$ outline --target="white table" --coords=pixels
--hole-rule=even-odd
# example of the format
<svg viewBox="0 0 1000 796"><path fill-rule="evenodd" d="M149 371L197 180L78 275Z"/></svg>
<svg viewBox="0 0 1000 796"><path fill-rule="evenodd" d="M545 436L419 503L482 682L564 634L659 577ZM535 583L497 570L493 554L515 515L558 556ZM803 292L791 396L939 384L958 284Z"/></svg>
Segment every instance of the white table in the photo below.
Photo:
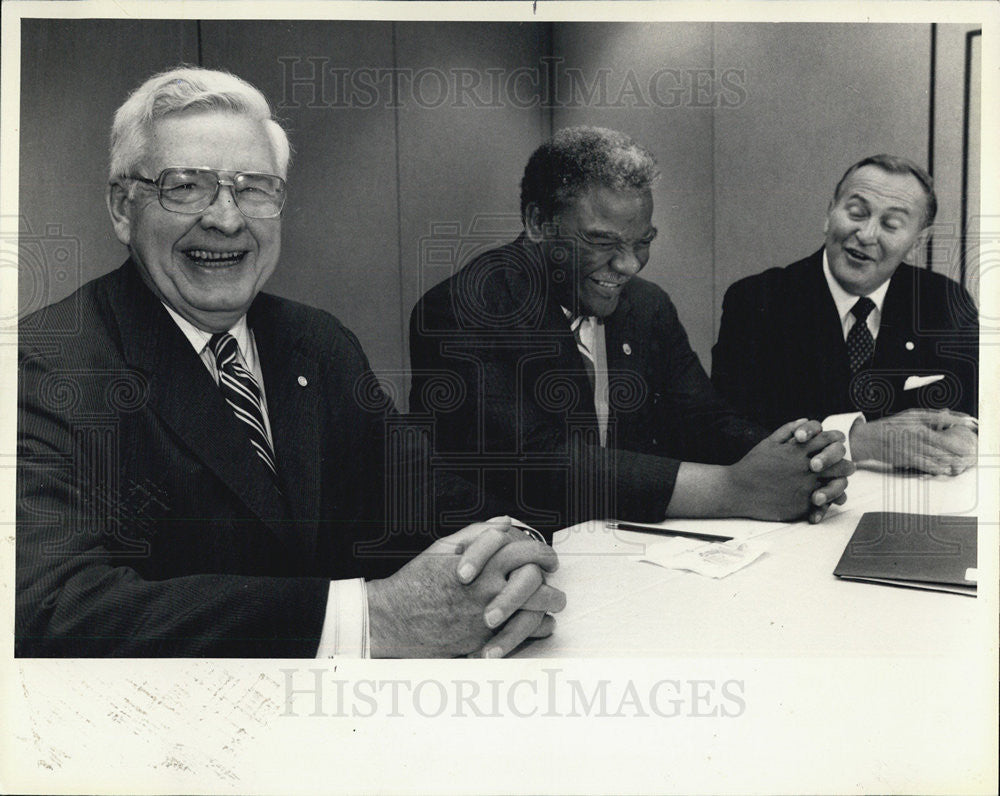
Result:
<svg viewBox="0 0 1000 796"><path fill-rule="evenodd" d="M719 580L637 561L645 545L660 542L663 537L606 528L604 522L591 522L558 532L554 540L562 565L549 581L567 593L568 607L558 615L555 635L527 645L516 653L522 657L804 656L925 655L971 656L982 653L983 600L960 595L843 581L832 573L862 514L867 511L906 511L929 514L980 514L978 470L971 470L957 477L912 476L861 471L851 478L846 506L834 508L820 525L765 523L745 520L672 520L664 525L681 530L757 532L769 551L745 568ZM996 533L996 521L980 516L980 536Z"/></svg>

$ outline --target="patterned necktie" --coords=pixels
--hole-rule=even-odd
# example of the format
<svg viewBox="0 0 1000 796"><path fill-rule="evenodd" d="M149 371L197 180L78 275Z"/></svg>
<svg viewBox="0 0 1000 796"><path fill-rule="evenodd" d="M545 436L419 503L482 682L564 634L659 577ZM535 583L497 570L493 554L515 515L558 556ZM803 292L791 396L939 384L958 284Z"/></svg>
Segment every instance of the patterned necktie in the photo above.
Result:
<svg viewBox="0 0 1000 796"><path fill-rule="evenodd" d="M581 333L581 327L586 318L585 316L578 316L571 321L571 329L574 335L578 349L582 356L587 372L592 389L595 387L595 370L594 355L583 341Z"/></svg>
<svg viewBox="0 0 1000 796"><path fill-rule="evenodd" d="M874 301L866 297L861 297L851 309L851 313L855 316L856 320L848 333L846 340L850 367L852 375L856 374L870 362L874 349L874 340L866 321L867 317L875 307Z"/></svg>
<svg viewBox="0 0 1000 796"><path fill-rule="evenodd" d="M238 348L235 338L227 333L216 333L210 338L209 345L215 356L219 374L219 386L225 399L238 419L246 426L250 441L257 454L273 473L276 474L274 454L266 432L261 391L253 375L237 359Z"/></svg>

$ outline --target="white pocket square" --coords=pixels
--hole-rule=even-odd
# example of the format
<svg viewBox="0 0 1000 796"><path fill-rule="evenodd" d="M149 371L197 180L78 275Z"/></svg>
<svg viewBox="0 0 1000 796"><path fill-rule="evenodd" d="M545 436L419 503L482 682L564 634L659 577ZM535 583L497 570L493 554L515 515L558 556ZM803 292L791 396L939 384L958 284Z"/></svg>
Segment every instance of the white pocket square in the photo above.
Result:
<svg viewBox="0 0 1000 796"><path fill-rule="evenodd" d="M924 376L911 376L906 379L903 389L906 391L919 388L936 382L945 378L943 374L938 375Z"/></svg>

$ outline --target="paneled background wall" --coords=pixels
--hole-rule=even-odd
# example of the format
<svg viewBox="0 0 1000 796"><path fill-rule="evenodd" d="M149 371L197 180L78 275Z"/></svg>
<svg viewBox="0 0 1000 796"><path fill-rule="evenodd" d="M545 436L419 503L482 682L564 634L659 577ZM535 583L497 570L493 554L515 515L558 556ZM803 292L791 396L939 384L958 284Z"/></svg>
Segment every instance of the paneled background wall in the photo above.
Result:
<svg viewBox="0 0 1000 796"><path fill-rule="evenodd" d="M623 129L649 147L659 159L662 176L656 185L654 222L661 232L644 275L670 292L706 369L724 291L734 279L808 255L822 243L823 217L835 182L850 163L869 153L891 151L931 165L940 189L940 234L931 254L934 268L959 277L962 184L967 185L966 214L978 207L978 128L965 141L963 122L979 105L963 101L967 26L690 23L668 24L198 21L23 20L22 30L20 218L22 233L19 292L21 314L68 295L76 286L121 264L125 252L113 236L104 205L108 129L114 109L149 74L184 62L231 70L263 89L288 127L294 150L280 266L267 289L332 311L358 334L376 369L386 373L404 407L408 312L422 291L453 271L470 253L517 235L519 177L530 152L556 128L584 122ZM73 242L72 268L55 268L44 253L59 237ZM976 263L969 261L965 281L975 287ZM962 179L963 141L969 166Z"/></svg>

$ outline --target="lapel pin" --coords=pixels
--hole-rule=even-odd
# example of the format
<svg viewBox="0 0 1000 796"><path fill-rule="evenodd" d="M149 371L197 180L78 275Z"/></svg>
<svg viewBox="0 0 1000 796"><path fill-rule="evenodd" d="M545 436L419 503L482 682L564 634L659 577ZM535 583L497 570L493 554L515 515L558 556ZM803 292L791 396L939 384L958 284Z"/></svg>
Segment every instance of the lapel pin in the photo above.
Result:
<svg viewBox="0 0 1000 796"><path fill-rule="evenodd" d="M910 351L914 351L915 345L912 341L906 341L905 346L906 350Z"/></svg>
<svg viewBox="0 0 1000 796"><path fill-rule="evenodd" d="M302 387L306 387L308 385L308 381L305 376L301 376L301 375L297 377L297 379L298 384Z"/></svg>
<svg viewBox="0 0 1000 796"><path fill-rule="evenodd" d="M627 356L631 355L632 351L631 347L629 343L625 342L622 347L624 354Z"/></svg>

